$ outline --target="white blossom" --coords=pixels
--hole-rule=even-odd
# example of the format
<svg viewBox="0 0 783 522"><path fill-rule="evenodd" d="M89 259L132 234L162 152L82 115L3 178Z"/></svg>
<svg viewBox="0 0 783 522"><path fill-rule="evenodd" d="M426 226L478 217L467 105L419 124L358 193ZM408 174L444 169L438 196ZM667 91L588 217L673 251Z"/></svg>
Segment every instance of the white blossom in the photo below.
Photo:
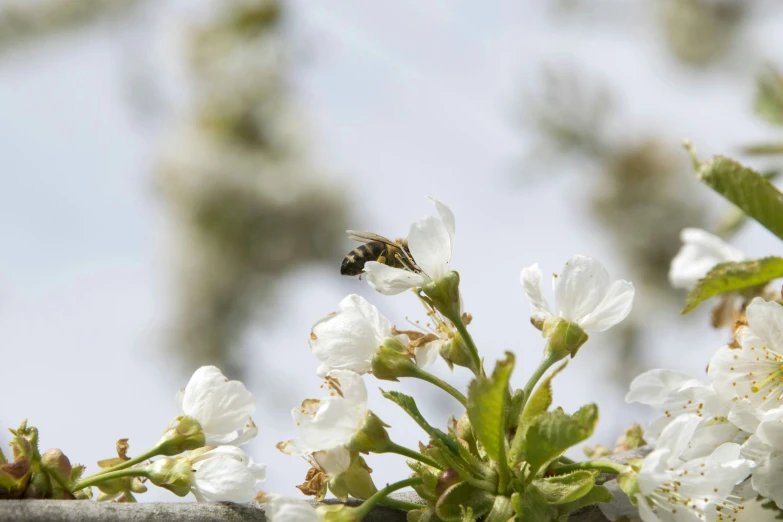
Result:
<svg viewBox="0 0 783 522"><path fill-rule="evenodd" d="M684 228L680 235L683 245L678 253L671 262L669 273L669 279L672 286L676 288L690 289L714 267L718 264L731 261L742 261L746 258L741 251L728 244L720 238L699 228Z"/></svg>
<svg viewBox="0 0 783 522"><path fill-rule="evenodd" d="M243 503L252 501L257 496L256 485L266 479L266 465L254 463L252 459L239 448L235 446L218 446L204 452L197 450L184 457L191 465L193 472L191 491L198 500L225 501Z"/></svg>
<svg viewBox="0 0 783 522"><path fill-rule="evenodd" d="M674 420L663 430L656 449L644 459L638 477L641 493L636 495L640 516L644 522L680 522L709 521L731 519L735 510L741 508L730 496L733 488L747 477L752 467L752 462L740 456L741 446L729 442L720 446L709 456L685 461L681 458L700 422L697 415L683 415Z"/></svg>
<svg viewBox="0 0 783 522"><path fill-rule="evenodd" d="M730 421L730 403L722 399L716 392L711 384L707 384L679 372L661 369L656 369L641 374L632 381L626 402L637 402L648 405L662 416L652 422L645 431L645 440L654 445L663 430L668 424L681 415L696 415L700 421L684 455L685 459L707 456L723 443L743 441L746 433Z"/></svg>
<svg viewBox="0 0 783 522"><path fill-rule="evenodd" d="M229 381L215 366L203 366L194 373L184 390L180 390L175 398L180 415L194 417L201 425L208 445L220 445L225 444L240 445L249 441L257 434L257 429L250 416L255 411L255 401L252 395L240 381Z"/></svg>
<svg viewBox="0 0 783 522"><path fill-rule="evenodd" d="M561 276L554 276L553 283L557 309L557 313L553 314L543 294L543 280L542 273L537 263L521 271L521 283L530 302L533 320L542 323L555 315L578 325L587 332L602 332L622 321L631 311L634 295L634 285L626 280L611 281L605 268L593 258L576 255L566 263Z"/></svg>
<svg viewBox="0 0 783 522"><path fill-rule="evenodd" d="M347 444L363 426L368 413L367 404L367 390L360 374L348 370L334 370L327 373L326 382L330 392L328 396L320 400L305 400L300 407L292 409L292 416L299 429L299 438L289 441L300 454L314 454L319 451L332 449Z"/></svg>
<svg viewBox="0 0 783 522"><path fill-rule="evenodd" d="M310 346L313 353L321 363L317 371L319 377L324 377L329 371L337 369L351 370L361 374L368 373L371 369L371 362L378 349L386 338L394 337L404 344L408 344L408 337L404 335L394 335L391 323L377 308L360 296L353 294L344 298L339 305L339 311L328 315L313 326L310 338Z"/></svg>
<svg viewBox="0 0 783 522"><path fill-rule="evenodd" d="M748 324L739 328L734 336L741 348L734 348L728 345L719 349L712 359L709 366L709 374L718 393L729 400L747 399L753 407L763 411L783 406L783 341L783 307L775 302L767 302L760 298L755 298L747 308L746 315Z"/></svg>
<svg viewBox="0 0 783 522"><path fill-rule="evenodd" d="M450 270L450 264L453 252L455 232L455 218L448 206L434 198L430 198L437 210L439 217L426 216L419 221L411 225L408 237L408 250L413 260L404 260L409 266L402 268L393 267L374 261L367 262L364 267L369 285L382 294L394 295L415 287L421 287L446 275Z"/></svg>
<svg viewBox="0 0 783 522"><path fill-rule="evenodd" d="M773 500L779 505L783 505L783 455L783 406L764 412L761 416L756 432L743 446L742 453L743 457L751 459L756 465L753 471L752 482L753 488L757 493Z"/></svg>

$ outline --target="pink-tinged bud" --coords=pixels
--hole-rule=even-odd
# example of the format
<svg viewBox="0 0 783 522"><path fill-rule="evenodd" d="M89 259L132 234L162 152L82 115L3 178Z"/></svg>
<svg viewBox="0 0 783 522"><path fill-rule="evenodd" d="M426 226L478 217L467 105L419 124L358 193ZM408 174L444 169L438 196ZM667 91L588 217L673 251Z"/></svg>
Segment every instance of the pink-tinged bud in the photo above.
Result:
<svg viewBox="0 0 783 522"><path fill-rule="evenodd" d="M461 478L459 473L456 469L452 468L448 468L440 474L435 490L435 491L438 496L441 496L448 488L457 483L460 482Z"/></svg>
<svg viewBox="0 0 783 522"><path fill-rule="evenodd" d="M69 487L72 471L72 467L68 457L63 454L61 450L57 449L48 449L41 457L41 467L50 477L63 487Z"/></svg>
<svg viewBox="0 0 783 522"><path fill-rule="evenodd" d="M19 457L12 463L8 463L0 465L0 500L18 498L22 495L27 486L31 476L31 472L30 461L25 457Z"/></svg>

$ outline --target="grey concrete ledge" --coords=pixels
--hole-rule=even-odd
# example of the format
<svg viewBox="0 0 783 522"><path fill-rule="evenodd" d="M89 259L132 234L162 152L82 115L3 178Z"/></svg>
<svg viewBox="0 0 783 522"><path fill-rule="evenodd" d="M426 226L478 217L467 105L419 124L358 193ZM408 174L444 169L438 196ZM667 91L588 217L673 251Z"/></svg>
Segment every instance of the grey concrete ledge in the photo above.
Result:
<svg viewBox="0 0 783 522"><path fill-rule="evenodd" d="M259 504L206 503L151 503L123 504L89 501L23 500L0 500L0 522L172 522L176 521L199 522L266 522L263 509ZM366 518L364 522L406 522L405 512L380 505ZM597 506L589 506L572 514L569 522L608 522ZM610 460L623 461L627 458L642 458L648 451L641 449L623 454L606 457ZM397 499L417 503L422 503L421 499L413 492L391 495ZM348 503L357 504L357 500Z"/></svg>

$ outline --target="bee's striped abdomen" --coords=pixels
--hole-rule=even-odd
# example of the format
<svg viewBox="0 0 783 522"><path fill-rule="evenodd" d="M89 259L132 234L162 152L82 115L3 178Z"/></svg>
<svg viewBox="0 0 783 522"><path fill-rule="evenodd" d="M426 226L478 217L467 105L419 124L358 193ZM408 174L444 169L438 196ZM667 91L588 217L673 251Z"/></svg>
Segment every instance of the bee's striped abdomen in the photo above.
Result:
<svg viewBox="0 0 783 522"><path fill-rule="evenodd" d="M387 248L385 244L379 241L372 241L361 245L354 249L344 257L341 267L341 275L355 276L361 274L367 261L374 261L378 259Z"/></svg>

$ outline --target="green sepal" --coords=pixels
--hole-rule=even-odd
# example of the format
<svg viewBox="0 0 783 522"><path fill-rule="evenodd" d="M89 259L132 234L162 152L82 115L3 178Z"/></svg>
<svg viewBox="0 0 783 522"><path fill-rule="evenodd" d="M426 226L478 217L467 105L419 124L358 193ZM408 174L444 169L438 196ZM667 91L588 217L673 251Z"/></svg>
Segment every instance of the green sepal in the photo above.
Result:
<svg viewBox="0 0 783 522"><path fill-rule="evenodd" d="M459 522L463 520L463 509L471 508L473 517L479 518L488 513L492 508L494 504L495 495L487 491L472 486L465 482L461 482L450 487L441 495L436 504L436 513L439 518L445 522Z"/></svg>
<svg viewBox="0 0 783 522"><path fill-rule="evenodd" d="M422 289L425 294L436 310L455 323L460 320L461 310L459 288L460 279L459 274L455 271L451 271L439 279L425 285Z"/></svg>
<svg viewBox="0 0 783 522"><path fill-rule="evenodd" d="M344 445L346 449L363 453L382 453L386 451L391 441L386 428L391 426L386 424L371 411L367 413L363 426L357 431L349 442Z"/></svg>
<svg viewBox="0 0 783 522"><path fill-rule="evenodd" d="M201 425L196 418L188 416L182 416L178 418L177 425L166 430L157 443L159 451L158 455L171 456L175 456L187 451L194 450L205 446L205 436Z"/></svg>
<svg viewBox="0 0 783 522"><path fill-rule="evenodd" d="M506 352L506 359L497 362L491 378L481 375L475 378L470 384L468 390L467 411L475 436L482 445L487 455L494 461L506 465L507 444L506 429L506 417L509 397L508 393L509 381L514 365L514 355L510 352Z"/></svg>
<svg viewBox="0 0 783 522"><path fill-rule="evenodd" d="M555 507L550 505L534 485L530 484L522 493L515 493L510 497L515 514L514 522L552 522L557 515L557 511Z"/></svg>
<svg viewBox="0 0 783 522"><path fill-rule="evenodd" d="M378 349L372 359L371 364L373 376L381 380L398 381L398 377L413 377L417 375L419 371L418 367L412 359L411 355L403 344L396 338L391 337L385 339L383 343Z"/></svg>
<svg viewBox="0 0 783 522"><path fill-rule="evenodd" d="M564 504L575 501L579 499L590 492L594 485L599 472L595 470L579 470L566 474L536 479L533 483L549 504L557 505Z"/></svg>
<svg viewBox="0 0 783 522"><path fill-rule="evenodd" d="M474 374L478 374L480 369L476 367L476 362L472 355L470 350L459 332L454 332L452 337L442 345L439 351L441 356L452 370L454 365L470 369Z"/></svg>
<svg viewBox="0 0 783 522"><path fill-rule="evenodd" d="M577 412L570 416L566 414L560 409L545 413L539 416L527 432L524 447L525 459L531 467L531 471L535 473L547 464L564 453L567 449L585 440L591 436L598 421L598 409L596 405L591 404L581 408Z"/></svg>
<svg viewBox="0 0 783 522"><path fill-rule="evenodd" d="M434 509L430 508L423 508L425 509L420 509L408 511L406 517L406 522L436 522L437 520Z"/></svg>
<svg viewBox="0 0 783 522"><path fill-rule="evenodd" d="M685 307L681 313L686 314L695 309L700 303L714 296L728 292L760 288L770 281L783 277L783 258L777 257L768 257L759 260L721 263L712 268L696 285L688 294Z"/></svg>
<svg viewBox="0 0 783 522"><path fill-rule="evenodd" d="M545 350L546 354L545 357L556 360L560 360L570 355L573 359L581 346L589 339L587 333L577 324L559 317L551 317L544 322L543 330L543 334L548 340Z"/></svg>

